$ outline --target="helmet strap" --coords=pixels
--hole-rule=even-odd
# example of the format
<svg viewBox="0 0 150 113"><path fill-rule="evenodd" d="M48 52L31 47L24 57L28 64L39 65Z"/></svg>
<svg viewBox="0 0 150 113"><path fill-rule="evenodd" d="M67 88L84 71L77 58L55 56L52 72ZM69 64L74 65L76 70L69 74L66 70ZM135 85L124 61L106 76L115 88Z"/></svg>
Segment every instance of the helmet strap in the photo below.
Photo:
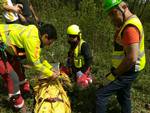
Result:
<svg viewBox="0 0 150 113"><path fill-rule="evenodd" d="M123 17L123 22L125 22L125 10L119 6L115 8L120 11Z"/></svg>
<svg viewBox="0 0 150 113"><path fill-rule="evenodd" d="M79 41L82 37L82 36L81 32L78 33L79 39Z"/></svg>

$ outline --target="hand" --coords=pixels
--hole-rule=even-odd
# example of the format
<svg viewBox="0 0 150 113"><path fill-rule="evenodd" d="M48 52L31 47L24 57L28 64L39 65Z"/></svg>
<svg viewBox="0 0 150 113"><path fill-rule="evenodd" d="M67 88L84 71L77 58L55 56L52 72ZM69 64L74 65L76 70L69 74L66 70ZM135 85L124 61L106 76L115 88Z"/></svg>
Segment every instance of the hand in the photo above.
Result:
<svg viewBox="0 0 150 113"><path fill-rule="evenodd" d="M60 72L58 71L53 72L55 71L53 71L52 75L49 76L45 75L47 76L41 75L39 75L38 78L40 81L43 80L41 81L45 80L49 80L47 81L52 80L53 80L57 79L60 74Z"/></svg>
<svg viewBox="0 0 150 113"><path fill-rule="evenodd" d="M92 78L88 77L88 75L83 73L80 71L81 72L77 72L77 84L83 88L87 88L89 85L89 83L92 83Z"/></svg>
<svg viewBox="0 0 150 113"><path fill-rule="evenodd" d="M53 68L50 70L54 72L54 73L58 71L59 70L57 70L54 68Z"/></svg>
<svg viewBox="0 0 150 113"><path fill-rule="evenodd" d="M29 69L33 68L32 67L31 65L25 64L24 63L23 67Z"/></svg>
<svg viewBox="0 0 150 113"><path fill-rule="evenodd" d="M60 71L53 71L53 73L51 77L49 78L52 80L56 80L54 79L58 78L59 74L60 76Z"/></svg>
<svg viewBox="0 0 150 113"><path fill-rule="evenodd" d="M19 6L18 7L22 10L23 9L23 5L21 4L15 4Z"/></svg>
<svg viewBox="0 0 150 113"><path fill-rule="evenodd" d="M23 8L22 4L16 4L16 6L15 4L13 8L14 12L15 12L19 14L22 14L22 8Z"/></svg>

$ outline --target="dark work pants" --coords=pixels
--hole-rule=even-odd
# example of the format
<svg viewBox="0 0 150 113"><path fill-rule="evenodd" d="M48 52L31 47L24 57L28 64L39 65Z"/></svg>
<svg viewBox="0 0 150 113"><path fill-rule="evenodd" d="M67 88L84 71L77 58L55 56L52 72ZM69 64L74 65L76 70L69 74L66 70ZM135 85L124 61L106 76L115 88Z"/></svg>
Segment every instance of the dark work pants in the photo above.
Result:
<svg viewBox="0 0 150 113"><path fill-rule="evenodd" d="M130 72L126 73L126 74L119 77L114 81L107 85L97 91L96 96L96 113L105 113L107 108L106 107L108 101L108 97L114 94L118 95L117 96L118 101L121 107L121 113L131 113L131 106L130 91L132 83L136 78L138 74L138 72L134 73L136 72Z"/></svg>

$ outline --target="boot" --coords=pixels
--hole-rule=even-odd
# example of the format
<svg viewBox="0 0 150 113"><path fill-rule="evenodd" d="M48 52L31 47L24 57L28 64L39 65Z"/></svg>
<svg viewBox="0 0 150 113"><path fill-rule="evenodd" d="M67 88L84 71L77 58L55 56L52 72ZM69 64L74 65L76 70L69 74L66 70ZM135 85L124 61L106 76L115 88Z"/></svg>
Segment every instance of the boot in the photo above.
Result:
<svg viewBox="0 0 150 113"><path fill-rule="evenodd" d="M30 89L29 81L27 81L19 87L21 87L21 93L24 99L31 98L32 98L32 93Z"/></svg>
<svg viewBox="0 0 150 113"><path fill-rule="evenodd" d="M12 105L13 111L17 112L26 113L26 108L24 100L21 95L22 94L19 94L12 96L9 101L10 105L11 107Z"/></svg>

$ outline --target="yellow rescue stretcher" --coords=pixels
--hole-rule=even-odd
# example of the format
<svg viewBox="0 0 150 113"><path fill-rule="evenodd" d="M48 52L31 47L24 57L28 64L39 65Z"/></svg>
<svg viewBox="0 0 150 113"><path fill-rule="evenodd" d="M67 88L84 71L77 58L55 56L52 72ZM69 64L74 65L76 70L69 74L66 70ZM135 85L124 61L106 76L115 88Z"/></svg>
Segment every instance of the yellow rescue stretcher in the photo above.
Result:
<svg viewBox="0 0 150 113"><path fill-rule="evenodd" d="M34 112L37 113L71 113L71 110L70 101L62 85L64 85L64 83L70 87L71 87L71 83L69 78L65 73L61 73L59 77L55 80L54 81L46 79L40 80L37 81L35 86L34 88L35 94L35 98L36 102Z"/></svg>

